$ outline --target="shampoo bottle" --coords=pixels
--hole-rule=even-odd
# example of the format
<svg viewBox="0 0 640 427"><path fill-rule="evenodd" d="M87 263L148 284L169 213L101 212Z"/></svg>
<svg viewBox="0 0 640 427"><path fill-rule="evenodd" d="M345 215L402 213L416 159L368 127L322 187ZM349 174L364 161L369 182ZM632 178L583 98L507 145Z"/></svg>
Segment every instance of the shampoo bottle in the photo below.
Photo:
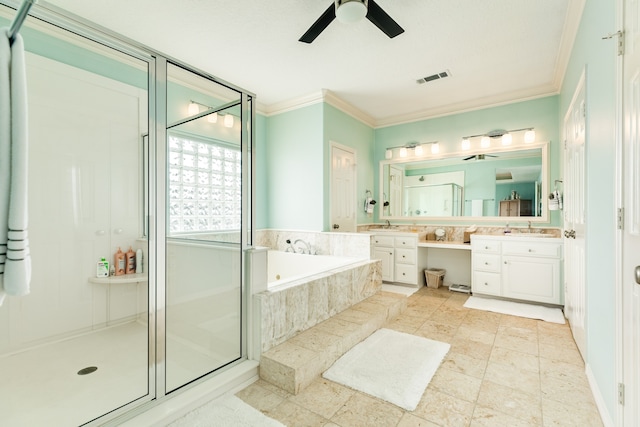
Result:
<svg viewBox="0 0 640 427"><path fill-rule="evenodd" d="M138 249L136 252L136 273L139 273L137 274L143 273L142 262L143 260L142 249Z"/></svg>
<svg viewBox="0 0 640 427"><path fill-rule="evenodd" d="M103 277L109 277L109 264L104 257L97 263L97 268L96 277L100 278Z"/></svg>
<svg viewBox="0 0 640 427"><path fill-rule="evenodd" d="M125 274L126 264L125 259L125 255L121 250L119 247L118 250L114 256L115 275L117 276Z"/></svg>
<svg viewBox="0 0 640 427"><path fill-rule="evenodd" d="M125 254L125 273L128 274L132 274L136 272L136 253L132 250L131 246L128 251Z"/></svg>

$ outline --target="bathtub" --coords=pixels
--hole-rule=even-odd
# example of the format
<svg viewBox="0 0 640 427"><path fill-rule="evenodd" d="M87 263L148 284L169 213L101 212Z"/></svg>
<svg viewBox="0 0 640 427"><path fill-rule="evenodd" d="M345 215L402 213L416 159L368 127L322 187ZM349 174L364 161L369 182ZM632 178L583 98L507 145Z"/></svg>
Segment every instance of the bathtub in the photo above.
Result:
<svg viewBox="0 0 640 427"><path fill-rule="evenodd" d="M335 270L365 261L361 258L320 255L310 255L279 251L269 250L268 255L267 280L269 289L277 288L281 289L288 286L292 286L305 281L319 275L329 275Z"/></svg>
<svg viewBox="0 0 640 427"><path fill-rule="evenodd" d="M320 255L306 255L270 250L267 254L267 289L254 295L255 310L254 317L260 321L260 348L264 352L303 331L345 310L378 292L382 288L381 271L381 261L358 257L347 257Z"/></svg>

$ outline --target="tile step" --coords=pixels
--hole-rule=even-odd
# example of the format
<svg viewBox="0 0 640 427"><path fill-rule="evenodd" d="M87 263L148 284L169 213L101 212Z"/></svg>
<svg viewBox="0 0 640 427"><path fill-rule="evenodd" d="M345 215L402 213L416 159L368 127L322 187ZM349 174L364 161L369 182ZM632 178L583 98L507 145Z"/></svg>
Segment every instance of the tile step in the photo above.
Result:
<svg viewBox="0 0 640 427"><path fill-rule="evenodd" d="M297 394L309 385L319 375L327 369L339 358L354 346L403 312L407 307L407 297L399 294L380 291L374 295L278 345L263 353L260 359L260 378L292 394Z"/></svg>

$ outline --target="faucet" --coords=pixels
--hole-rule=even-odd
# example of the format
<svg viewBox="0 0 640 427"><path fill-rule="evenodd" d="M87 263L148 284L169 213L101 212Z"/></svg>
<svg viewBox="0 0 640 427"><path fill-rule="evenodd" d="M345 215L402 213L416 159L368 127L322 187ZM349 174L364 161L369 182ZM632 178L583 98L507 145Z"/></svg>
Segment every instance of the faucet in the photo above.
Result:
<svg viewBox="0 0 640 427"><path fill-rule="evenodd" d="M311 255L311 249L310 244L301 239L297 239L294 243L294 245L298 246L298 243L301 243L305 246L303 247L305 248L301 248L298 252L303 254L307 254ZM306 252L305 249L303 249L306 248Z"/></svg>
<svg viewBox="0 0 640 427"><path fill-rule="evenodd" d="M390 228L391 226L390 222L387 218L385 228Z"/></svg>
<svg viewBox="0 0 640 427"><path fill-rule="evenodd" d="M291 252L295 253L297 252L295 248L292 244L290 239L287 239L286 242L288 245L288 246L285 251L286 252Z"/></svg>
<svg viewBox="0 0 640 427"><path fill-rule="evenodd" d="M531 233L532 231L531 225L531 221L528 221L528 233Z"/></svg>

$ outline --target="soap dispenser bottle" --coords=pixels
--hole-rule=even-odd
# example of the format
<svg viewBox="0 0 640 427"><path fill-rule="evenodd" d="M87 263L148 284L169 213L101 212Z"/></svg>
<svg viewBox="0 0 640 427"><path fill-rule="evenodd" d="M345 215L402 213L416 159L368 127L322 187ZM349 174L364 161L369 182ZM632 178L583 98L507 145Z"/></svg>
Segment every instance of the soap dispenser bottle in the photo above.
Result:
<svg viewBox="0 0 640 427"><path fill-rule="evenodd" d="M125 254L125 273L128 274L132 274L136 272L136 253L133 251L131 245L129 249Z"/></svg>
<svg viewBox="0 0 640 427"><path fill-rule="evenodd" d="M114 257L115 274L116 276L123 275L125 274L126 268L125 253L122 252L120 247L118 250L115 254Z"/></svg>

